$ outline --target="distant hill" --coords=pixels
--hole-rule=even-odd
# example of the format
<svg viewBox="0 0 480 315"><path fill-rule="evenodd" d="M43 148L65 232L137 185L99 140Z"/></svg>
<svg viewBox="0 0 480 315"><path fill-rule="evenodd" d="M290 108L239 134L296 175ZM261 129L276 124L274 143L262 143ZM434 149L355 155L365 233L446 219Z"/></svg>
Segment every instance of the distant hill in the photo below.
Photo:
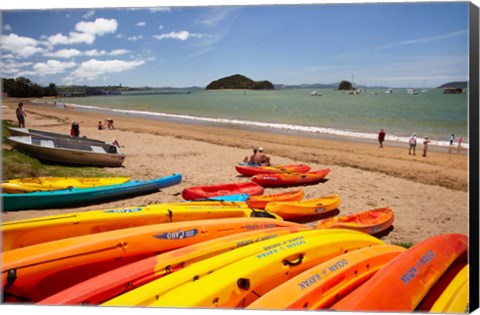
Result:
<svg viewBox="0 0 480 315"><path fill-rule="evenodd" d="M338 88L338 83L331 83L327 84L319 83L315 83L313 84L305 84L293 85L277 84L275 85L275 89L328 89L334 89Z"/></svg>
<svg viewBox="0 0 480 315"><path fill-rule="evenodd" d="M468 88L468 81L455 81L453 82L449 82L442 85L437 88L462 88L460 89Z"/></svg>
<svg viewBox="0 0 480 315"><path fill-rule="evenodd" d="M206 86L206 90L231 89L243 89L264 90L273 90L274 88L273 84L268 81L254 81L240 74L236 74L231 76L222 78L217 80L213 81Z"/></svg>

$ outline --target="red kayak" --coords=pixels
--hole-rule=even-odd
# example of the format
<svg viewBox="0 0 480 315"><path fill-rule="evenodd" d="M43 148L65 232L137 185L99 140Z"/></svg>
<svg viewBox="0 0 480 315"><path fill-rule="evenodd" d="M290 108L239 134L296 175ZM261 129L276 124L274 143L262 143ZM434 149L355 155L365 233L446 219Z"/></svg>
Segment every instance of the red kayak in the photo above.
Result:
<svg viewBox="0 0 480 315"><path fill-rule="evenodd" d="M207 185L200 186L196 186L185 188L182 192L182 197L186 200L208 199L209 198L219 196L223 196L239 194L248 194L249 196L262 195L264 191L263 187L255 183L251 182L245 182L241 183L231 183L207 186Z"/></svg>
<svg viewBox="0 0 480 315"><path fill-rule="evenodd" d="M287 172L304 173L310 171L311 168L307 165L303 164L286 164L288 165L266 166L262 166L240 165L236 165L237 172L245 176L252 176L260 174L264 174L281 173Z"/></svg>
<svg viewBox="0 0 480 315"><path fill-rule="evenodd" d="M320 182L330 171L329 167L321 170L304 173L283 173L263 174L259 174L252 177L251 178L252 181L264 187L271 187L297 185L314 184Z"/></svg>

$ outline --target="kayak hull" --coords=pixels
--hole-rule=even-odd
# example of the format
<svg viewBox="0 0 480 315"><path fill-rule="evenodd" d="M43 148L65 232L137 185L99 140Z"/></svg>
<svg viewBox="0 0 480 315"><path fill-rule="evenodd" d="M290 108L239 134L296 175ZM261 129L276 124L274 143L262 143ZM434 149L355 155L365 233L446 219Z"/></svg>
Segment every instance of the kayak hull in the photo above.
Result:
<svg viewBox="0 0 480 315"><path fill-rule="evenodd" d="M307 185L316 184L322 181L329 174L330 170L329 168L321 170L316 171L312 171L305 173L283 173L261 174L250 177L252 181L264 187L275 187L290 186Z"/></svg>
<svg viewBox="0 0 480 315"><path fill-rule="evenodd" d="M175 185L180 183L182 179L182 174L173 174L168 176L146 181L137 180L133 180L120 184L107 186L84 188L77 188L49 191L43 191L21 194L2 194L4 210L7 211L32 209L64 208L74 205L93 204L110 200L123 199L134 196L151 193L163 188Z"/></svg>
<svg viewBox="0 0 480 315"><path fill-rule="evenodd" d="M240 194L248 194L249 196L262 195L264 191L263 187L255 183L249 182L243 182L241 183L230 183L214 185L206 185L196 186L185 188L182 192L182 197L186 200L195 200L208 198L220 196L224 196Z"/></svg>

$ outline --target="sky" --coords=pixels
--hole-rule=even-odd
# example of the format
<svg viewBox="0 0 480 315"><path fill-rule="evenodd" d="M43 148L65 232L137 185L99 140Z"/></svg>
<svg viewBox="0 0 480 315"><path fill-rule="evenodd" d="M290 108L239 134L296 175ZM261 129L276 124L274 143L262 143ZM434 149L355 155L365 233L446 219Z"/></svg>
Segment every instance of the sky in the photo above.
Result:
<svg viewBox="0 0 480 315"><path fill-rule="evenodd" d="M275 84L296 84L333 83L346 80L363 85L372 86L425 88L438 86L447 82L468 80L469 2L339 3L256 5L204 5L147 7L135 8L135 2L130 3L131 7L98 7L47 9L13 8L1 8L0 73L2 77L9 78L23 76L41 85L52 83L59 85L118 85L134 87L184 87L197 86L204 87L214 80L235 74L242 74L256 81L268 80Z"/></svg>

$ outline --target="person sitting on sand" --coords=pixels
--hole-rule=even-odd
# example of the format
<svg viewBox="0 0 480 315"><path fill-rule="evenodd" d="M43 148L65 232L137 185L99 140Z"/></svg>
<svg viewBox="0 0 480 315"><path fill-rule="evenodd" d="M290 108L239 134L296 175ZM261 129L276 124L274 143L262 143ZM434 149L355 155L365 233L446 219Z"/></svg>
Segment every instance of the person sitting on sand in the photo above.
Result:
<svg viewBox="0 0 480 315"><path fill-rule="evenodd" d="M113 126L114 121L111 119L109 118L106 120L107 124L107 128L108 130L112 130L115 129L114 124Z"/></svg>
<svg viewBox="0 0 480 315"><path fill-rule="evenodd" d="M98 121L98 130L103 130L104 129L104 125L103 125L102 121Z"/></svg>
<svg viewBox="0 0 480 315"><path fill-rule="evenodd" d="M119 148L121 147L118 141L116 140L118 139L113 139L112 142L108 142L111 144Z"/></svg>
<svg viewBox="0 0 480 315"><path fill-rule="evenodd" d="M248 164L254 164L254 158L257 152L257 148L253 149L253 154L249 156L245 156L244 160L243 158L243 163Z"/></svg>
<svg viewBox="0 0 480 315"><path fill-rule="evenodd" d="M254 164L256 164L264 166L270 166L270 159L264 152L264 151L263 147L259 147L257 151L257 154L254 155L253 160Z"/></svg>

